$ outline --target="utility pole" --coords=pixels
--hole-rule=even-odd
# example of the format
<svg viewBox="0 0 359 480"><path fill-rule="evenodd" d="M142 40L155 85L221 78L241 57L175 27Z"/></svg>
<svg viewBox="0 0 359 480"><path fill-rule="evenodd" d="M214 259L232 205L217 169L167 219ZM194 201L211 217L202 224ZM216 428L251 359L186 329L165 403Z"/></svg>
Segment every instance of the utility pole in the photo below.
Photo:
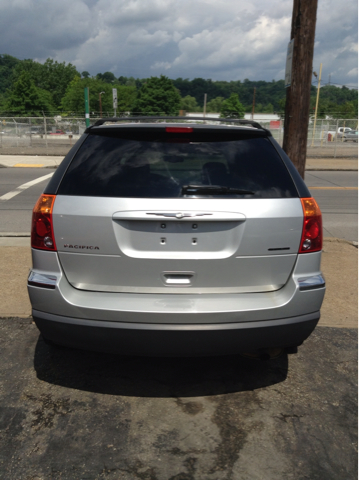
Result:
<svg viewBox="0 0 359 480"><path fill-rule="evenodd" d="M89 127L90 125L89 105L89 89L90 88L86 87L84 89L85 108L85 115L86 127Z"/></svg>
<svg viewBox="0 0 359 480"><path fill-rule="evenodd" d="M254 88L253 98L252 111L252 121L254 118L255 104L256 88L255 86Z"/></svg>
<svg viewBox="0 0 359 480"><path fill-rule="evenodd" d="M117 92L117 88L113 88L112 90L113 94L113 102L114 114L115 119L116 117L116 111L118 104Z"/></svg>
<svg viewBox="0 0 359 480"><path fill-rule="evenodd" d="M102 100L101 95L105 93L104 91L103 91L99 93L99 102L100 114L100 118L102 118Z"/></svg>
<svg viewBox="0 0 359 480"><path fill-rule="evenodd" d="M207 116L206 115L206 111L207 99L207 93L205 93L204 96L204 102L203 117Z"/></svg>
<svg viewBox="0 0 359 480"><path fill-rule="evenodd" d="M318 0L293 0L293 8L291 30L291 40L294 40L293 50L292 65L291 84L287 87L284 127L284 131L283 148L293 162L302 177L304 178L306 157L308 130L309 118L310 96L315 33L317 5Z"/></svg>

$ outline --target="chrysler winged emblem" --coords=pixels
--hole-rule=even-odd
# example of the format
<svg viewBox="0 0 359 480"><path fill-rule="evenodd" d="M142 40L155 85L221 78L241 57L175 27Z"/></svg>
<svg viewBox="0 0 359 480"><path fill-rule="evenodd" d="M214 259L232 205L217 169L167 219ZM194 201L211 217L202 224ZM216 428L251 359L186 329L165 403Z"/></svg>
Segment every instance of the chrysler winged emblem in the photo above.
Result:
<svg viewBox="0 0 359 480"><path fill-rule="evenodd" d="M180 219L187 217L197 217L201 216L214 215L211 213L203 213L205 212L200 213L180 212L147 212L147 215L153 215L163 217L175 218Z"/></svg>

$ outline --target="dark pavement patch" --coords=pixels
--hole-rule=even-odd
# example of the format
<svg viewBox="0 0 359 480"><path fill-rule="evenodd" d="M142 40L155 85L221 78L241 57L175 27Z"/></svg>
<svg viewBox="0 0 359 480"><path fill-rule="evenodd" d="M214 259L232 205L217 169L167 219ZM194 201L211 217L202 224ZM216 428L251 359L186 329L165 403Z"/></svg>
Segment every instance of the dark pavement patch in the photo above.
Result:
<svg viewBox="0 0 359 480"><path fill-rule="evenodd" d="M31 319L8 318L0 320L1 375L0 404L0 478L22 480L73 479L216 480L299 479L320 480L357 479L357 330L318 327L296 354L269 361L250 360L236 356L209 358L161 359L155 358L124 357L49 347L43 341Z"/></svg>

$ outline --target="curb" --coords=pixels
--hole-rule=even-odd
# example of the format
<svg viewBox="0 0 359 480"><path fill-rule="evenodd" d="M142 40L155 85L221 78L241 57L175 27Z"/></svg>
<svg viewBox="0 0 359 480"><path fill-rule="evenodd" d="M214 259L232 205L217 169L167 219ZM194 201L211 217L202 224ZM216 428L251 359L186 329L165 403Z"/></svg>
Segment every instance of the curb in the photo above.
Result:
<svg viewBox="0 0 359 480"><path fill-rule="evenodd" d="M55 169L58 168L59 165L48 165L40 167L34 167L30 165L27 167L20 167L23 168L51 168ZM19 167L15 167L14 165L12 166L8 165L0 164L0 168L21 168Z"/></svg>
<svg viewBox="0 0 359 480"><path fill-rule="evenodd" d="M356 172L359 170L356 168L332 168L326 167L328 168L318 167L310 167L305 169L306 172Z"/></svg>
<svg viewBox="0 0 359 480"><path fill-rule="evenodd" d="M323 240L323 245L324 243L324 242L331 243L345 243L350 245L353 246L358 249L358 241L349 241L347 240L334 237L324 237Z"/></svg>
<svg viewBox="0 0 359 480"><path fill-rule="evenodd" d="M0 232L0 237L28 237L32 236L28 233L26 232Z"/></svg>
<svg viewBox="0 0 359 480"><path fill-rule="evenodd" d="M354 171L352 172L358 171L358 168L354 169L348 168L318 168L315 167L311 168L306 168L305 171Z"/></svg>

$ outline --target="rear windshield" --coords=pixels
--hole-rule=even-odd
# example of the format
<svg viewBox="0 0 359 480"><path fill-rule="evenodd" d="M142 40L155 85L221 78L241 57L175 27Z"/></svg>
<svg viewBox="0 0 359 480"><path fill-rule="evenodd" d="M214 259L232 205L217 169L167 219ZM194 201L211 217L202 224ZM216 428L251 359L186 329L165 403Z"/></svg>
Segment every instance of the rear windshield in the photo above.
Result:
<svg viewBox="0 0 359 480"><path fill-rule="evenodd" d="M189 139L182 136L159 137L154 140L148 136L121 138L112 135L100 134L93 134L88 136L71 163L59 187L58 194L80 196L108 197L165 198L188 197L264 198L298 197L297 191L285 165L268 139L249 135L245 138L233 139L227 135L193 136Z"/></svg>

